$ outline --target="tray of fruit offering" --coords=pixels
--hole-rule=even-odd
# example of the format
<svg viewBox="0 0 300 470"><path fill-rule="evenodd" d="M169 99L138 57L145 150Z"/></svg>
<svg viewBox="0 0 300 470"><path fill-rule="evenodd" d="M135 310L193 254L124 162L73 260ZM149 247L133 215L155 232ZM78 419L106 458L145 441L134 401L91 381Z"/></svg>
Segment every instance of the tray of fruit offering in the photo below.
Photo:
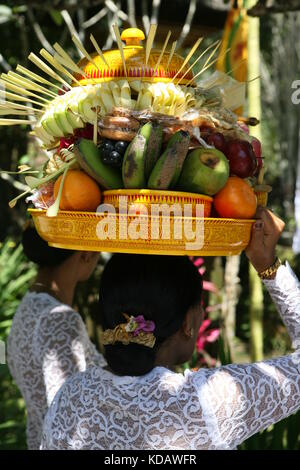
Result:
<svg viewBox="0 0 300 470"><path fill-rule="evenodd" d="M176 53L174 47L167 48L169 34L161 50L152 48L157 26L152 25L144 48L144 32L135 28L124 30L121 36L118 27L113 27L119 49L102 52L95 38L91 36L95 53L88 53L77 37L71 38L85 57L76 64L58 44L54 45L55 55L41 49L41 58L31 53L29 58L44 74L40 75L21 66L16 67L19 73L11 72L0 76L5 88L5 102L1 113L9 115L31 114L30 119L1 118L0 125L32 124L31 134L38 139L48 158L42 168L35 170L22 166L19 173L24 175L29 189L24 193L35 208L28 209L39 233L52 246L74 249L98 251L157 254L174 254L231 255L240 253L249 242L257 204L266 205L270 187L263 183L264 169L259 141L249 136L246 124L256 124L255 119L245 119L236 115L233 110L244 104L245 84L237 82L225 74L214 72L208 79L196 82L198 75L208 67L207 62L197 75L193 75L193 65L188 62L200 45L200 38L185 59ZM29 107L16 101L31 101L33 95L36 107ZM215 44L201 53L212 58ZM10 202L12 208L21 195Z"/></svg>

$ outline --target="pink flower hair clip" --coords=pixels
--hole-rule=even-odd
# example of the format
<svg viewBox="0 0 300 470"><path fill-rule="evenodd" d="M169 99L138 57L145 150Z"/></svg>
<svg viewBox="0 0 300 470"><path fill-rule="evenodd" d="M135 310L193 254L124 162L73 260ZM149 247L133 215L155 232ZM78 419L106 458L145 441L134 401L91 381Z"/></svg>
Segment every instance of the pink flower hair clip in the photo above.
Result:
<svg viewBox="0 0 300 470"><path fill-rule="evenodd" d="M131 316L129 317L128 315L124 314L124 315L128 322L125 327L125 330L133 334L133 336L137 336L140 332L151 333L155 330L155 324L154 322L150 320L146 320L143 315L135 316L137 317Z"/></svg>

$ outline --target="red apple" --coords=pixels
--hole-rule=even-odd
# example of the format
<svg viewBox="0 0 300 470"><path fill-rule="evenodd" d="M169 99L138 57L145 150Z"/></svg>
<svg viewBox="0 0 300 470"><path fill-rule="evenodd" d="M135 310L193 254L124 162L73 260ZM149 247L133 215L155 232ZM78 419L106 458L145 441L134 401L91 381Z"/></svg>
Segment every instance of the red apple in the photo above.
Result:
<svg viewBox="0 0 300 470"><path fill-rule="evenodd" d="M226 149L226 141L224 135L218 132L214 133L212 133L205 137L204 139L207 143L208 144L214 147L224 153L225 153Z"/></svg>
<svg viewBox="0 0 300 470"><path fill-rule="evenodd" d="M257 161L257 166L259 171L260 169L263 165L262 154L262 148L261 143L257 138L253 137L251 142Z"/></svg>
<svg viewBox="0 0 300 470"><path fill-rule="evenodd" d="M244 178L250 177L254 175L257 169L257 160L252 146L249 142L235 139L227 142L225 154L229 161L230 169L230 173L239 177Z"/></svg>
<svg viewBox="0 0 300 470"><path fill-rule="evenodd" d="M80 128L75 130L75 136L78 138L83 138L91 140L93 139L93 127L95 127L91 124L87 124L84 128Z"/></svg>

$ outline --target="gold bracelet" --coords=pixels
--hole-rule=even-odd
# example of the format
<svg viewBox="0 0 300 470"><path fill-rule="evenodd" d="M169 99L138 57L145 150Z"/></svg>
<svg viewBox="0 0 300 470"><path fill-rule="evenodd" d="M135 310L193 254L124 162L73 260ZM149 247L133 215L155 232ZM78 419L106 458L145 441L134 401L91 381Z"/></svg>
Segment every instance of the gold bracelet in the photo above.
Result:
<svg viewBox="0 0 300 470"><path fill-rule="evenodd" d="M266 280L272 278L272 276L276 273L278 269L282 264L281 260L277 257L273 265L270 266L270 267L259 273L258 274L261 279Z"/></svg>

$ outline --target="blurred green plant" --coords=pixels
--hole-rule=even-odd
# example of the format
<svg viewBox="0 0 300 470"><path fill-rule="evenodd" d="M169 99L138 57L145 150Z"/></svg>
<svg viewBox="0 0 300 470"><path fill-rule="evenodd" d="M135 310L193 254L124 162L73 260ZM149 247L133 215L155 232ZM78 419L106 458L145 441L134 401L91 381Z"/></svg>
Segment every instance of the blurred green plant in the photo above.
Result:
<svg viewBox="0 0 300 470"><path fill-rule="evenodd" d="M0 339L5 342L8 336L12 322L14 314L22 298L28 289L30 283L36 274L36 270L33 264L27 261L23 253L21 245L16 245L12 240L6 240L0 247ZM24 401L20 394L19 390L13 381L9 372L7 365L0 365L0 394L1 398L0 405L0 450L7 449L26 449L26 439L25 435L26 417L26 413Z"/></svg>

